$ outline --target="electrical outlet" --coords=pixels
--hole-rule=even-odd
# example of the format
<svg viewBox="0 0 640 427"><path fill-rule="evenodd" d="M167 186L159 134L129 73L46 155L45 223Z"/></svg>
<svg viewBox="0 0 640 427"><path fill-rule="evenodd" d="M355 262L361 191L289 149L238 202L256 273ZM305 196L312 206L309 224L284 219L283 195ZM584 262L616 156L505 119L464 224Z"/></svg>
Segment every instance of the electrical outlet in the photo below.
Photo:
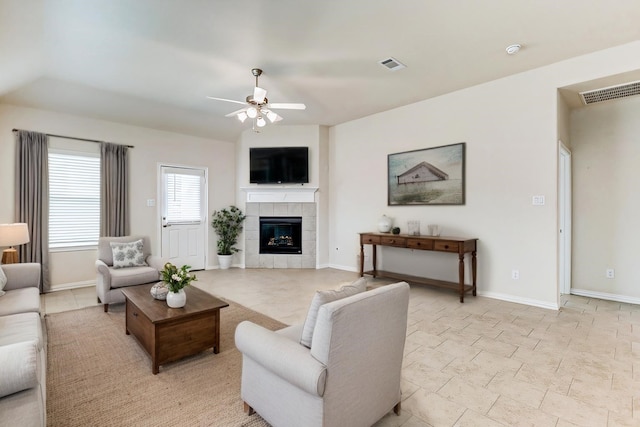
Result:
<svg viewBox="0 0 640 427"><path fill-rule="evenodd" d="M615 270L613 269L606 269L606 278L613 279L615 276Z"/></svg>
<svg viewBox="0 0 640 427"><path fill-rule="evenodd" d="M519 278L519 270L515 269L513 270L512 271L512 279L514 280L518 280Z"/></svg>

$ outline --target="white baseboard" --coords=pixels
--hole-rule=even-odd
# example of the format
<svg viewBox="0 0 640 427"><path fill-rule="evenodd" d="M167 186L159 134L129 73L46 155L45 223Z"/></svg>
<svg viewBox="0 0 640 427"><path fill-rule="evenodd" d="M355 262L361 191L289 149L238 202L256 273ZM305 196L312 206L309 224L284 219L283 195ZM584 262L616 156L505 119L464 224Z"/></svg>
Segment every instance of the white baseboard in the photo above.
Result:
<svg viewBox="0 0 640 427"><path fill-rule="evenodd" d="M477 293L480 296L516 303L548 309L557 311L559 307L557 303L551 303L544 301L537 300L528 298L518 297L512 295L493 292L483 292L478 290Z"/></svg>
<svg viewBox="0 0 640 427"><path fill-rule="evenodd" d="M580 289L574 288L570 288L570 294L587 297L600 299L613 301L625 303L636 304L640 305L640 298L608 293Z"/></svg>
<svg viewBox="0 0 640 427"><path fill-rule="evenodd" d="M55 285L51 285L49 292L68 290L86 287L91 286L95 286L95 280L90 280L88 281L84 281L67 283Z"/></svg>
<svg viewBox="0 0 640 427"><path fill-rule="evenodd" d="M346 266L334 264L329 264L328 267L340 270L355 272L359 272L359 269L351 266Z"/></svg>

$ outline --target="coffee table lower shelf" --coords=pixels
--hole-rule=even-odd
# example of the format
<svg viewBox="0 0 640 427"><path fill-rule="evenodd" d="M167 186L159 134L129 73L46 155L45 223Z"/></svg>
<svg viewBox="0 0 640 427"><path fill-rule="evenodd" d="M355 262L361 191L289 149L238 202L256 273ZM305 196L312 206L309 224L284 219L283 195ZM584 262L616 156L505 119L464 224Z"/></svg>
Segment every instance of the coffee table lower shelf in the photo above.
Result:
<svg viewBox="0 0 640 427"><path fill-rule="evenodd" d="M456 282L446 281L428 278L381 270L371 270L363 272L363 274L370 275L376 278L387 278L396 280L405 281L410 284L425 285L449 289L460 293L460 284ZM472 285L463 284L463 294L470 292L475 296L475 291Z"/></svg>

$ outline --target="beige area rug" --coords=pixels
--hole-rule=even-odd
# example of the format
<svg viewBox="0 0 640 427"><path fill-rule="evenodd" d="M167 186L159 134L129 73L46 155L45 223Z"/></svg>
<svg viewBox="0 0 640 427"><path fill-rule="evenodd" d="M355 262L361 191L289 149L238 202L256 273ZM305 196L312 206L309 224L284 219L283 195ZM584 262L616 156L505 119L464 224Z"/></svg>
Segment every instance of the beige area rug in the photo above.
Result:
<svg viewBox="0 0 640 427"><path fill-rule="evenodd" d="M284 327L282 323L229 301L230 306L221 310L221 352L215 355L209 351L161 366L158 376L151 373L151 360L133 336L125 334L124 304L111 306L109 313L104 313L101 306L47 315L46 320L48 338L47 377L47 418L49 426L243 426L251 427L268 426L258 415L246 416L240 397L241 355L234 345L234 336L236 325L245 319L274 330Z"/></svg>

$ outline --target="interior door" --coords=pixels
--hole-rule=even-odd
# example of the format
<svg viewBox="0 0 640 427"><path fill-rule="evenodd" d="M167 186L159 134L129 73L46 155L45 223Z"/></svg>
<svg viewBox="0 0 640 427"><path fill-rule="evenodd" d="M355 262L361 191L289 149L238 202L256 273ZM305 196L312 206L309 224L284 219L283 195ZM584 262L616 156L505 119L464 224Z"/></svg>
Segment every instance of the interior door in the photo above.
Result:
<svg viewBox="0 0 640 427"><path fill-rule="evenodd" d="M160 169L161 181L160 209L161 219L161 249L162 257L177 266L188 265L194 270L201 270L205 268L205 244L207 229L206 213L207 209L206 193L207 195L206 169L197 168L166 166L162 165Z"/></svg>
<svg viewBox="0 0 640 427"><path fill-rule="evenodd" d="M571 171L571 153L560 140L559 147L559 207L559 246L558 250L559 254L559 288L560 294L569 294L571 289L572 273L571 259L572 255L571 243L572 235L571 218L572 214Z"/></svg>

